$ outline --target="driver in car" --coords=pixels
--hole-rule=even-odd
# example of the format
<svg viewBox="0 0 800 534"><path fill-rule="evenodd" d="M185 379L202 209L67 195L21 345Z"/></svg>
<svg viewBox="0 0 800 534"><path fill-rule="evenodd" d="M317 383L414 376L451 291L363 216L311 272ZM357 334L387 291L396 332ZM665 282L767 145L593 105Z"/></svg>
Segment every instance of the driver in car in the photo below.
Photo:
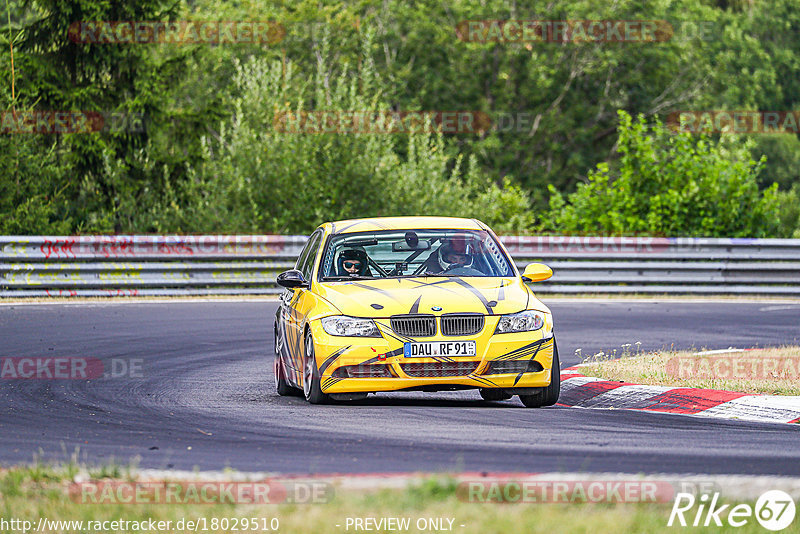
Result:
<svg viewBox="0 0 800 534"><path fill-rule="evenodd" d="M471 268L473 261L470 246L465 238L461 237L454 237L443 242L436 252L431 254L425 262L425 274L429 275L442 274L446 272L454 274L468 274L461 271L475 271Z"/></svg>

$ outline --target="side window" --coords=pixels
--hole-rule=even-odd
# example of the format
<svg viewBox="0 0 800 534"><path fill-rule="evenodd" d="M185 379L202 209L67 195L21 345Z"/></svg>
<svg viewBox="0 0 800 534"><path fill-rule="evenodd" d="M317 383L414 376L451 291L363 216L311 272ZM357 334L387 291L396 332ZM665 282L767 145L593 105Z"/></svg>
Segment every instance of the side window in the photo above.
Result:
<svg viewBox="0 0 800 534"><path fill-rule="evenodd" d="M313 243L315 234L312 234L308 239L305 246L298 257L295 266L295 270L301 270L312 248Z"/></svg>
<svg viewBox="0 0 800 534"><path fill-rule="evenodd" d="M321 239L322 233L323 232L319 231L311 235L307 248L307 251L304 251L305 256L303 260L302 264L299 268L306 280L310 281L313 268Z"/></svg>

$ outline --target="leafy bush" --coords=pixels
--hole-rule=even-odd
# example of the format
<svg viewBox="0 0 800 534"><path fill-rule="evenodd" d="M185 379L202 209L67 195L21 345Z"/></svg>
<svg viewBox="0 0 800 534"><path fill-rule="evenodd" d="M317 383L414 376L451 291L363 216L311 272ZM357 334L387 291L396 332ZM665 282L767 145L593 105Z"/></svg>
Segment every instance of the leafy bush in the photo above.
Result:
<svg viewBox="0 0 800 534"><path fill-rule="evenodd" d="M762 192L758 189L757 178L764 161L755 162L750 156L748 144L739 144L735 139L715 141L706 135L694 136L689 133L673 133L657 120L650 126L641 114L635 121L625 111L619 111L618 146L619 159L612 164L601 163L589 174L587 183L579 184L577 190L566 199L551 186L550 212L546 221L554 231L567 234L759 237L775 235L778 227L777 185Z"/></svg>
<svg viewBox="0 0 800 534"><path fill-rule="evenodd" d="M777 232L777 237L788 238L795 238L800 239L800 186L794 185L790 191L778 191L778 201L779 207L778 214L779 228Z"/></svg>

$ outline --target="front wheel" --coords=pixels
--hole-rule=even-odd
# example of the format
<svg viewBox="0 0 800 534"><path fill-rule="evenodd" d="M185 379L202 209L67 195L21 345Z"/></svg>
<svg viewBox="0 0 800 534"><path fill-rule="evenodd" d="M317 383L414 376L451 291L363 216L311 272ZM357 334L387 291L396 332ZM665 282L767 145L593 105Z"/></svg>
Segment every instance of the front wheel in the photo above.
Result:
<svg viewBox="0 0 800 534"><path fill-rule="evenodd" d="M305 342L305 360L304 365L303 388L304 395L307 401L312 404L325 404L330 402L330 397L322 392L320 385L320 376L316 361L314 349L313 339L310 332L306 335Z"/></svg>
<svg viewBox="0 0 800 534"><path fill-rule="evenodd" d="M535 408L554 405L558 400L560 392L560 366L556 342L554 338L553 345L553 359L551 367L551 381L549 386L543 388L540 392L530 395L519 395L520 399L525 406L529 408Z"/></svg>

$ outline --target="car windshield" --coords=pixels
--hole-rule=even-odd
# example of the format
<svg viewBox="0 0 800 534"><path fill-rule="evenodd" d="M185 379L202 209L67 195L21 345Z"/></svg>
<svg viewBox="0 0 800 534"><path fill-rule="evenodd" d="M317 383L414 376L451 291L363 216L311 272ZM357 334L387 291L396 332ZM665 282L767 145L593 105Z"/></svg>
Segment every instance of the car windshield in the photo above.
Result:
<svg viewBox="0 0 800 534"><path fill-rule="evenodd" d="M328 242L320 268L320 279L324 281L398 277L449 276L500 277L514 275L511 265L493 237L488 232L480 230L402 230L334 235Z"/></svg>

